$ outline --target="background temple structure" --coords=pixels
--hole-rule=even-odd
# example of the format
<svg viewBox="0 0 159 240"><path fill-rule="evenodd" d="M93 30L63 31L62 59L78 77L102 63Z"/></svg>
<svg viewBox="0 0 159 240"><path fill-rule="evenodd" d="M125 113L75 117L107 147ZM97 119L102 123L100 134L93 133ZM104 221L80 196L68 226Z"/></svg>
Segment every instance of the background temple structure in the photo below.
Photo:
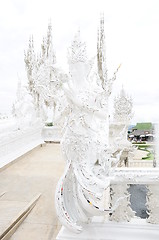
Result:
<svg viewBox="0 0 159 240"><path fill-rule="evenodd" d="M110 125L109 135L110 147L114 148L114 152L117 153L122 150L122 154L118 166L128 166L129 159L132 159L134 149L133 148L132 144L128 141L127 137L128 133L128 127L133 116L133 103L131 98L127 96L123 87L122 88L119 95L114 100L114 114L112 123Z"/></svg>

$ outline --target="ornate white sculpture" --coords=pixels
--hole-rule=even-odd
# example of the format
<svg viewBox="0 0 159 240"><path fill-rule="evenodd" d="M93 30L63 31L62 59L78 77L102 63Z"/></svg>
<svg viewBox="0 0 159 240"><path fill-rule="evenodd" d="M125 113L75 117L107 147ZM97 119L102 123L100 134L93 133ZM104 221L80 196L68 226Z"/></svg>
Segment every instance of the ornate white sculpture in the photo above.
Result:
<svg viewBox="0 0 159 240"><path fill-rule="evenodd" d="M117 152L124 151L122 152L120 161L119 166L128 166L128 163L129 159L133 157L133 150L134 150L131 143L127 140L127 136L128 126L133 116L133 112L132 111L133 105L131 97L127 96L125 92L123 86L122 88L119 95L119 96L114 99L114 116L113 121L110 126L110 132L109 136L110 144L111 149L114 149L114 153L119 153Z"/></svg>
<svg viewBox="0 0 159 240"><path fill-rule="evenodd" d="M158 200L159 192L158 184L151 184L150 186L150 184L146 187L148 188L147 199L147 204L146 204L148 209L148 213L149 217L148 216L147 222L154 224L159 224L159 216L158 218L159 210L159 204Z"/></svg>
<svg viewBox="0 0 159 240"><path fill-rule="evenodd" d="M111 215L110 213L110 219L111 221L122 222L128 222L132 219L131 218L135 216L135 212L133 212L130 206L130 193L129 195L128 190L129 186L125 183L121 183L123 184L111 185L110 197L111 199L111 206L113 206L116 201L121 197L125 196L120 203L120 204L115 210Z"/></svg>
<svg viewBox="0 0 159 240"><path fill-rule="evenodd" d="M92 85L90 83L89 75L92 65L92 61L87 61L86 49L85 44L80 41L80 36L79 31L76 36L69 51L68 57L70 76L68 83L64 84L63 88L69 104L63 111L59 118L68 115L64 135L62 141L62 146L63 154L67 164L64 175L61 178L58 184L55 198L57 213L62 224L74 232L80 232L84 223L91 221L92 217L98 215L103 215L108 211L112 211L112 209L105 209L102 207L101 200L102 196L107 188L110 184L110 176L109 178L111 164L116 163L116 158L111 160L111 155L108 149L108 133L109 129L108 120L108 100L111 92L112 84L116 77L116 72L111 80L108 79L105 59L104 42L104 21L102 16L101 20L97 59L99 76L96 80L96 84Z"/></svg>

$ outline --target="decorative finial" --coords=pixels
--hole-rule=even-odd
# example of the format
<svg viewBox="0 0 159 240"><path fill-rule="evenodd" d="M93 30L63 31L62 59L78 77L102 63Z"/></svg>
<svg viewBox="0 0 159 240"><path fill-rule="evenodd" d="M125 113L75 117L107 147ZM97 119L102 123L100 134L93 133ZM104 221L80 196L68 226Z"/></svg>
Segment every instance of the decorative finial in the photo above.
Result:
<svg viewBox="0 0 159 240"><path fill-rule="evenodd" d="M68 62L70 63L74 63L72 64L79 62L86 62L87 60L86 50L86 46L85 42L83 43L81 42L80 37L80 30L78 30L77 34L75 36L71 46L68 50Z"/></svg>
<svg viewBox="0 0 159 240"><path fill-rule="evenodd" d="M122 86L119 96L114 99L114 108L115 110L114 115L114 119L117 121L122 122L129 121L133 116L132 110L133 106L132 98L126 95L123 85Z"/></svg>

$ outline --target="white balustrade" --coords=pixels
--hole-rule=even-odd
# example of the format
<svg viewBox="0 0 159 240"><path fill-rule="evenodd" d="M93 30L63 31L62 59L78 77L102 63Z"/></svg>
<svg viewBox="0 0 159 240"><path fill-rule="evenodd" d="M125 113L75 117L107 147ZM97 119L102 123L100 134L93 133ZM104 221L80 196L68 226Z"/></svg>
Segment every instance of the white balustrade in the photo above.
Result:
<svg viewBox="0 0 159 240"><path fill-rule="evenodd" d="M24 130L19 130L13 131L7 134L7 135L0 139L0 168L4 166L10 162L21 156L34 148L39 145L43 143L43 141L41 137L41 125L40 127L30 128L28 128Z"/></svg>
<svg viewBox="0 0 159 240"><path fill-rule="evenodd" d="M147 222L148 223L159 224L159 201L158 203L159 195L159 170L158 168L152 169L154 168L145 169L133 168L135 169L129 168L123 168L121 169L116 169L114 173L114 177L111 182L111 186L110 197L111 200L110 205L113 206L115 202L119 199L119 204L115 210L111 215L110 213L110 219L111 221L120 222L132 222L130 221L134 219L135 214L131 208L130 198L130 194L128 192L129 184L141 184L146 186L148 190L147 192L145 208L147 208L147 212L149 216L146 220Z"/></svg>
<svg viewBox="0 0 159 240"><path fill-rule="evenodd" d="M128 162L128 167L134 168L135 167L139 167L140 168L145 167L150 168L148 167L153 167L153 161L151 160L133 160Z"/></svg>
<svg viewBox="0 0 159 240"><path fill-rule="evenodd" d="M101 221L101 218L95 216L91 223L85 225L85 229L82 233L78 234L71 232L63 226L56 239L59 240L70 239L75 240L90 239L94 240L101 239L109 240L110 239L131 239L129 240L138 239L136 240L142 239L147 240L152 239L156 240L159 239L159 201L158 203L159 195L159 168L117 168L112 175L110 189L110 198L107 194L106 198L110 199L110 207L116 208L111 214L109 218L105 218L105 221ZM140 216L135 216L135 211L132 210L132 205L130 201L131 196L128 190L130 184L145 185L149 191L145 191L145 200L144 204L148 214L148 218L144 219L139 217ZM109 192L106 193L109 194ZM138 202L140 204L142 203Z"/></svg>
<svg viewBox="0 0 159 240"><path fill-rule="evenodd" d="M120 203L116 209L114 210L112 214L110 214L110 219L111 221L122 222L129 222L131 219L135 214L132 210L130 206L130 195L127 189L129 188L128 184L124 183L120 184L116 184L112 185L111 186L110 190L111 188L110 195L111 202L110 204L112 208L118 200L118 199L122 199L120 201Z"/></svg>

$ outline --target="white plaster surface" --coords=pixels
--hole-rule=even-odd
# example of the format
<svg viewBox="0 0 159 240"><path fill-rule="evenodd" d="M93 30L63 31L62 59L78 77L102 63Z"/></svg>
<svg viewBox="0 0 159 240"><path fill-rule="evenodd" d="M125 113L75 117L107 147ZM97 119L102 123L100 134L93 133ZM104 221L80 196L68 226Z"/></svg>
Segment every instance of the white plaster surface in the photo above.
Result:
<svg viewBox="0 0 159 240"><path fill-rule="evenodd" d="M112 222L100 224L101 223L94 223L90 224L85 227L83 232L79 234L77 234L70 232L64 227L61 229L56 239L59 240L144 240L158 240L159 238L159 225L151 225L151 226L145 223L145 221L140 221L139 224L137 220L133 222L135 223L114 223Z"/></svg>
<svg viewBox="0 0 159 240"><path fill-rule="evenodd" d="M13 131L13 128L8 134L4 135L0 134L0 169L13 161L19 157L30 151L39 145L44 143L44 142L41 136L41 127L33 126L35 127L25 128L27 129ZM5 128L4 131L5 133Z"/></svg>

